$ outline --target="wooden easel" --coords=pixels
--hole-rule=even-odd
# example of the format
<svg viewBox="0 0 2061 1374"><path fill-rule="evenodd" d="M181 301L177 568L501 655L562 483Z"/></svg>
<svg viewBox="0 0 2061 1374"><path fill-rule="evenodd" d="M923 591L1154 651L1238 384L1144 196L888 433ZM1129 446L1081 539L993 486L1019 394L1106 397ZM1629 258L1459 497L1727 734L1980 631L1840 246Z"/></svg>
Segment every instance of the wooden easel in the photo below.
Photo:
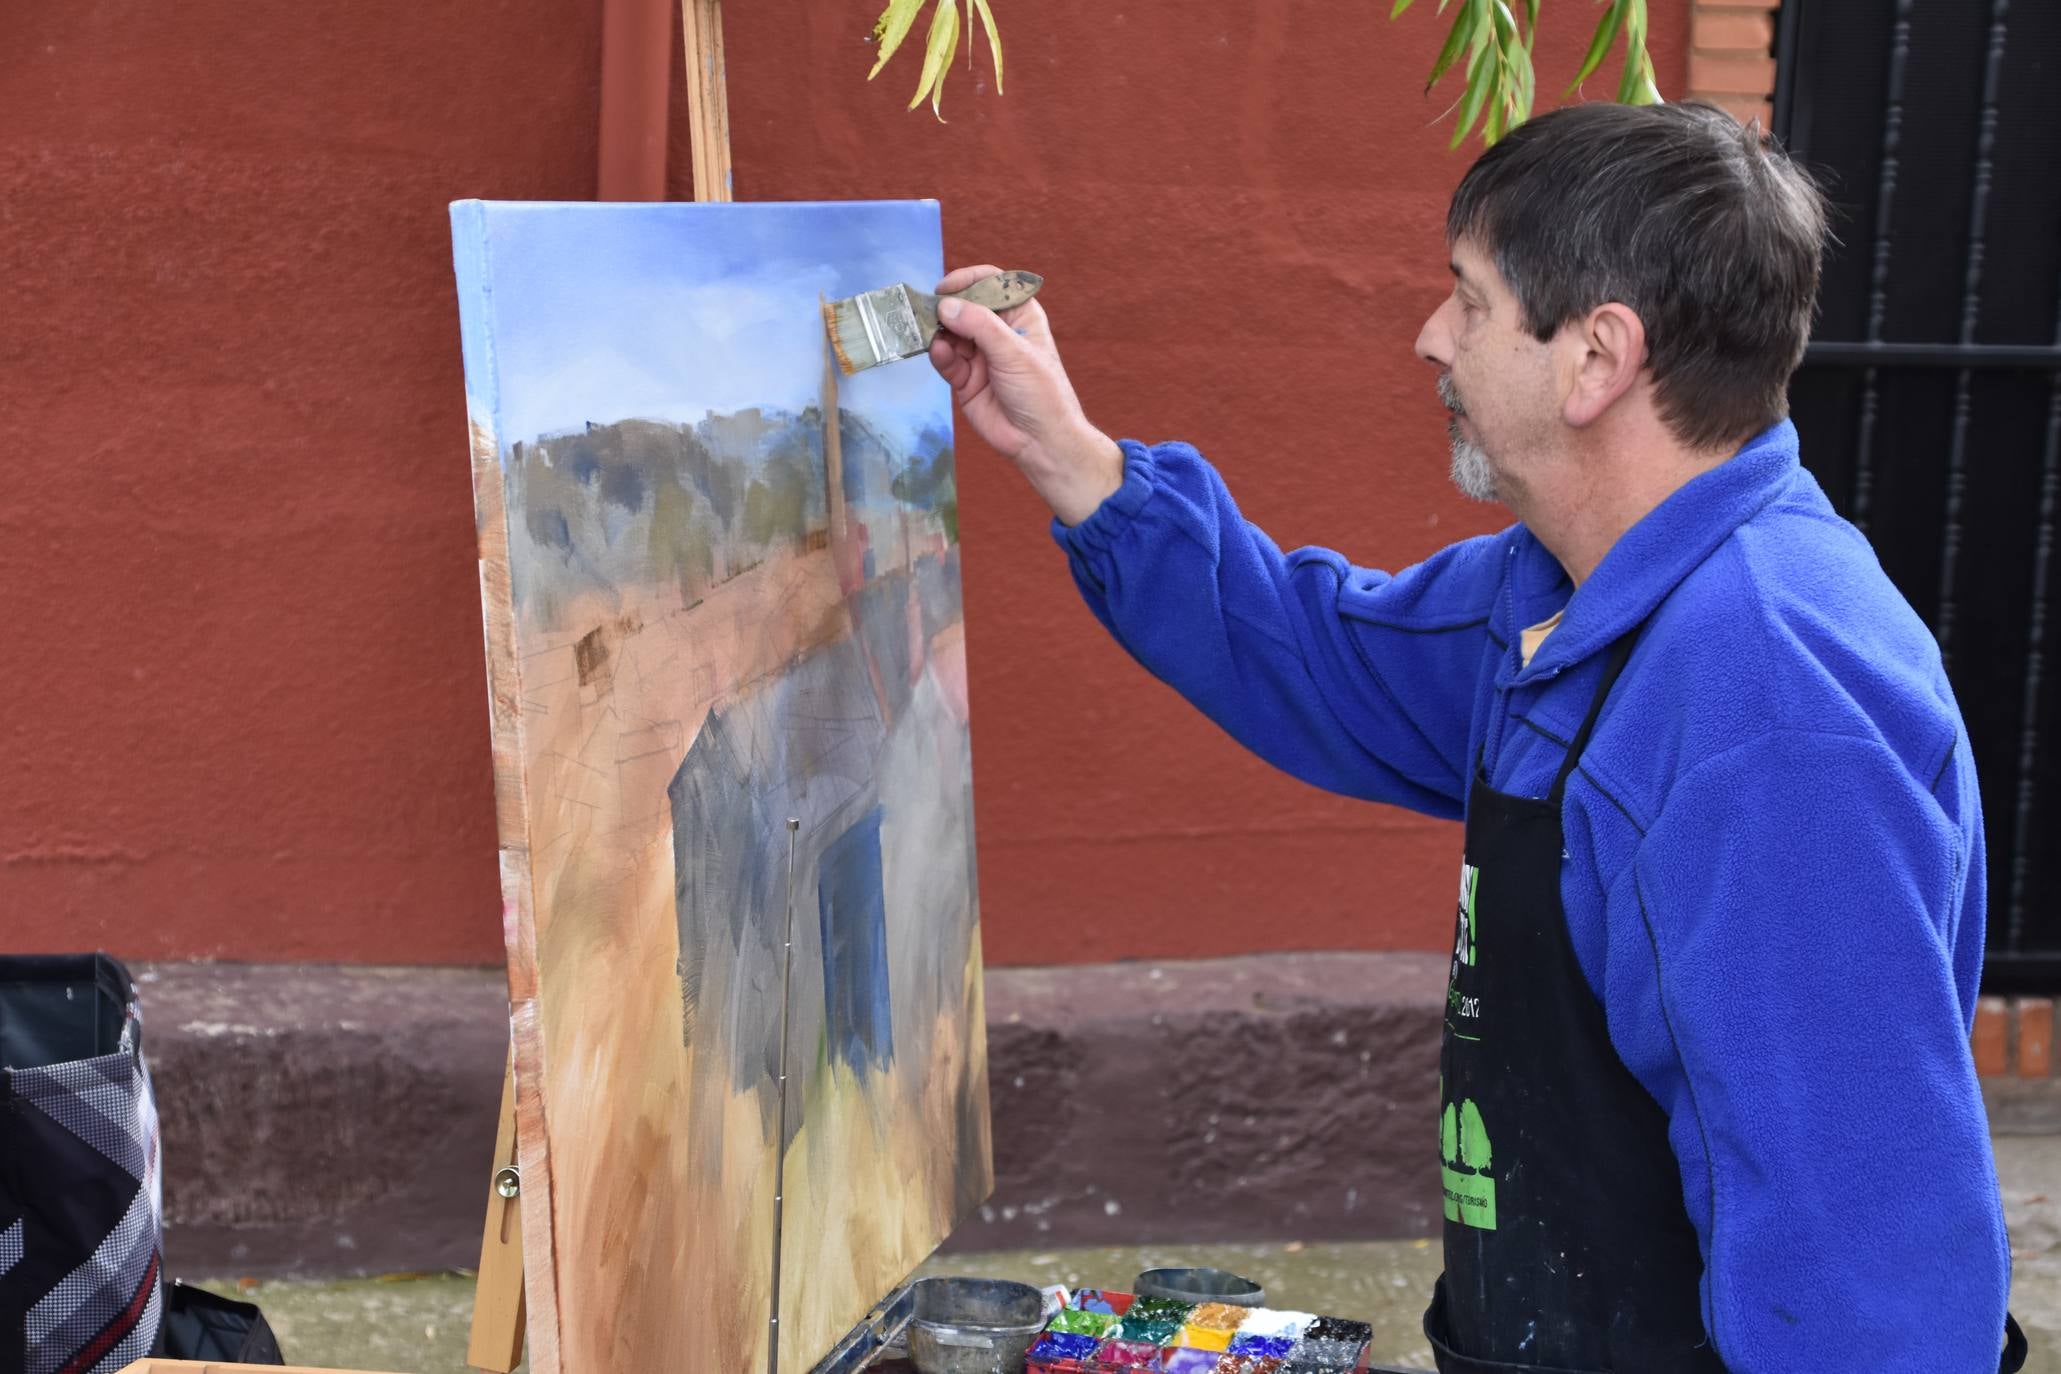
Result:
<svg viewBox="0 0 2061 1374"><path fill-rule="evenodd" d="M521 1185L516 1133L514 1059L512 1045L506 1072L483 1233L467 1359L469 1366L493 1374L510 1374L522 1360L526 1333L526 1311L519 1197ZM694 196L696 201L729 202L732 198L731 160L720 0L681 0Z"/></svg>

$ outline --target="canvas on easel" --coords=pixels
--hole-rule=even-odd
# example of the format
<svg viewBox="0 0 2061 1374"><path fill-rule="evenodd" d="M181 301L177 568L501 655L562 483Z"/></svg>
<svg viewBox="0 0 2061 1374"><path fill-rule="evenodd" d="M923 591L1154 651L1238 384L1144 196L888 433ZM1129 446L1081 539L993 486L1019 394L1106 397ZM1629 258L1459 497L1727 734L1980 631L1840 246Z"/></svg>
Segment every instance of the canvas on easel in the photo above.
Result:
<svg viewBox="0 0 2061 1374"><path fill-rule="evenodd" d="M480 544L512 1012L530 1363L542 1374L644 1368L751 1371L766 1365L776 1161L785 1158L781 1369L805 1370L918 1265L991 1188L965 666L949 392L921 361L842 379L828 362L819 303L901 280L928 284L942 269L936 204L460 204L453 211ZM778 1137L781 954L790 914L794 939L787 1139Z"/></svg>

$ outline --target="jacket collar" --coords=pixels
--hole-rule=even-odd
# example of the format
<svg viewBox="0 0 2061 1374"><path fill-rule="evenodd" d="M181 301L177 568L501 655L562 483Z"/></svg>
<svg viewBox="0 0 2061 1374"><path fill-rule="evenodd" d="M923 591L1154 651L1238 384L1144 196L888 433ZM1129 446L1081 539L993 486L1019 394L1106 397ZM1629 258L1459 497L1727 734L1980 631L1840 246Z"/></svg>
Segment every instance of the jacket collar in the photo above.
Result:
<svg viewBox="0 0 2061 1374"><path fill-rule="evenodd" d="M1503 670L1503 685L1524 684L1552 677L1603 650L1649 618L1671 591L1740 527L1789 489L1799 465L1797 436L1792 423L1785 419L1748 442L1733 458L1687 482L1617 540L1592 575L1566 602L1562 621L1522 671ZM1551 614L1550 596L1568 583L1564 570L1530 531L1521 526L1510 569L1512 594L1505 609L1518 623L1508 626L1512 643L1521 627Z"/></svg>

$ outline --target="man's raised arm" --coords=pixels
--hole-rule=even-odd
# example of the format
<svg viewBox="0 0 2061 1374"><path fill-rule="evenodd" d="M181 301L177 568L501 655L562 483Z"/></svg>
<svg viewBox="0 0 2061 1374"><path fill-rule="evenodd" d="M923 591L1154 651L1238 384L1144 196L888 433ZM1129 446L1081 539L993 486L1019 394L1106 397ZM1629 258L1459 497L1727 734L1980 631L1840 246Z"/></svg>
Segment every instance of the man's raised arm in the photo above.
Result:
<svg viewBox="0 0 2061 1374"><path fill-rule="evenodd" d="M1188 445L1117 444L1087 421L1059 358L1045 313L1037 300L1001 315L949 299L940 304L941 332L930 353L970 425L1020 470L1056 516L1055 531L1089 607L1131 654L1247 747L1285 770L1328 790L1455 818L1463 808L1474 685L1489 644L1488 613L1501 572L1501 539L1469 540L1398 576L1358 569L1327 549L1285 553L1241 516L1218 474ZM996 269L978 266L955 272L940 284L940 292L960 290Z"/></svg>

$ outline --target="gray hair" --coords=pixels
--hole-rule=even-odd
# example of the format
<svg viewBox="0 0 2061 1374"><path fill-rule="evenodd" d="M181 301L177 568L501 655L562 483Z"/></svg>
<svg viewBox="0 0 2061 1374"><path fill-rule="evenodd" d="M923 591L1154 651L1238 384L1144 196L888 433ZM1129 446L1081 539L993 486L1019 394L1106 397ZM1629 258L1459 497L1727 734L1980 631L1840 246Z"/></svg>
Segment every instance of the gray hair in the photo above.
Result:
<svg viewBox="0 0 2061 1374"><path fill-rule="evenodd" d="M1739 443L1786 416L1788 380L1801 359L1815 313L1822 249L1828 231L1826 202L1811 178L1754 124L1742 127L1721 110L1690 103L1637 107L1595 103L1561 109L1527 121L1479 157L1454 194L1447 219L1448 239L1466 239L1490 254L1519 302L1523 324L1542 342L1602 304L1619 302L1637 314L1645 327L1649 367L1661 416L1679 440L1701 450Z"/></svg>

